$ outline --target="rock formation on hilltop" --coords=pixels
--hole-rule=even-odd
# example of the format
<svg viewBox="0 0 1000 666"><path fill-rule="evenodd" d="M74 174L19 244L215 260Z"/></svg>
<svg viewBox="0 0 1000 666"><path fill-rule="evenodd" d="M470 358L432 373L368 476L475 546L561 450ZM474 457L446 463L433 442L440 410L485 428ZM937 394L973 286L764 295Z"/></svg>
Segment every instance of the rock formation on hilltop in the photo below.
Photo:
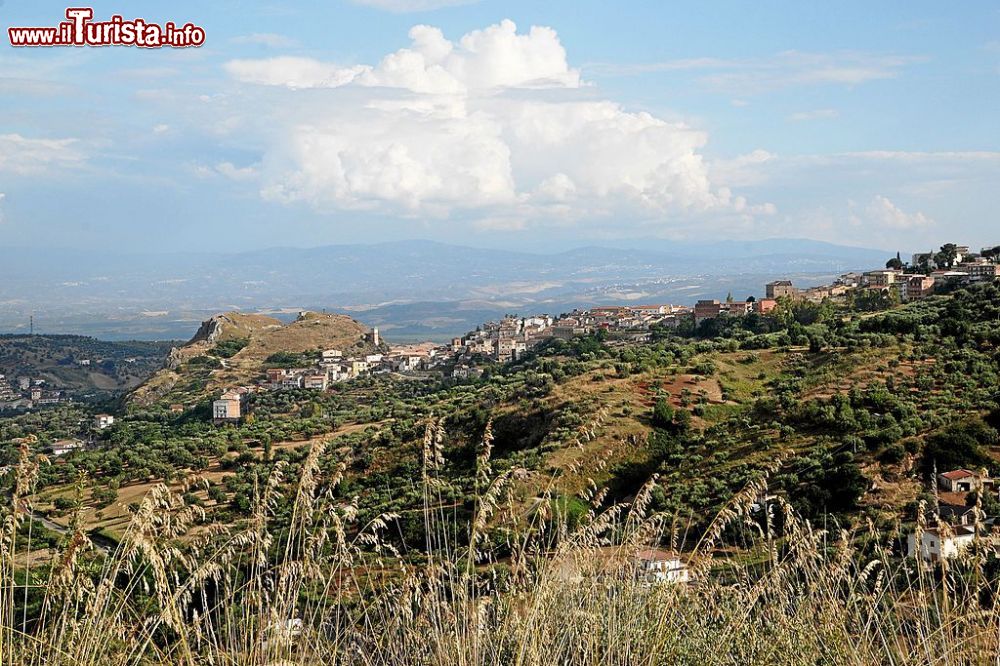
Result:
<svg viewBox="0 0 1000 666"><path fill-rule="evenodd" d="M279 352L306 353L332 348L348 351L364 351L371 346L367 339L368 327L345 315L303 312L292 323L284 324L276 318L264 315L229 312L214 316L203 323L188 343L172 350L164 367L131 395L130 402L136 405L148 405L163 401L192 404L225 387L252 383L262 375L268 358Z"/></svg>

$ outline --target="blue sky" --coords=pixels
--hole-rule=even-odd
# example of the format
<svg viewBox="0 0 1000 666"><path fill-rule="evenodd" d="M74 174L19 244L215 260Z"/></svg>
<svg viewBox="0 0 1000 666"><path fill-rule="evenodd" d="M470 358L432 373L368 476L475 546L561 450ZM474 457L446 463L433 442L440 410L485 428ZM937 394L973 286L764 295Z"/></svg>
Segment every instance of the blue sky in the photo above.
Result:
<svg viewBox="0 0 1000 666"><path fill-rule="evenodd" d="M994 2L444 2L433 0L369 0L354 2L95 2L95 16L197 23L208 31L205 47L185 50L114 48L14 49L0 39L0 244L165 251L234 249L424 238L486 246L552 249L616 238L739 238L802 237L909 251L953 240L978 245L1000 242L1000 5ZM56 25L66 5L36 0L0 0L0 27Z"/></svg>

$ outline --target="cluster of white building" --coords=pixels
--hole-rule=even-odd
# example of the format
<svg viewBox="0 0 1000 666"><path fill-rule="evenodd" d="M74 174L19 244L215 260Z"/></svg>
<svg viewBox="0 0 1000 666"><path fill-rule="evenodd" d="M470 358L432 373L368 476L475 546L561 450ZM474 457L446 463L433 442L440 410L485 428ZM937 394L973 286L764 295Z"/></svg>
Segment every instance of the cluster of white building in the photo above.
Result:
<svg viewBox="0 0 1000 666"><path fill-rule="evenodd" d="M850 286L882 290L894 289L902 302L922 299L933 294L943 286L965 285L983 282L991 282L1000 279L1000 265L993 259L975 255L959 255L964 258L952 267L932 270L928 273L916 272L910 267L885 269L867 272L859 276L848 274L841 277L842 282L850 280Z"/></svg>
<svg viewBox="0 0 1000 666"><path fill-rule="evenodd" d="M336 349L322 350L313 366L306 368L274 368L266 370L266 378L256 387L244 387L228 391L214 403L213 416L217 423L239 420L247 394L256 390L328 389L331 384L383 373L421 374L443 374L462 379L482 376L484 362L505 363L518 360L534 347L550 339L569 339L603 330L632 334L637 340L648 336L652 327L676 327L686 320L698 325L705 320L729 316L743 316L753 313L766 314L778 307L779 299L820 301L847 297L853 290L868 289L881 291L896 290L901 301L916 300L933 294L938 286L949 282L962 284L1000 279L1000 252L995 249L974 253L964 246L957 246L952 267L922 271L891 268L842 275L831 285L799 289L789 280L778 280L767 284L765 298L741 300L700 299L693 307L664 304L654 305L617 305L578 309L558 317L545 314L526 317L509 316L485 324L445 345L427 343L394 347L388 352L349 356ZM935 254L927 253L913 255L913 265L925 267ZM379 344L378 328L370 334L377 348Z"/></svg>
<svg viewBox="0 0 1000 666"><path fill-rule="evenodd" d="M266 378L262 383L263 388L270 390L308 389L325 390L333 384L371 375L391 373L409 373L435 369L444 358L438 345L425 344L400 347L386 353L376 353L354 356L345 356L341 350L331 349L322 351L315 365L307 368L271 368L266 371Z"/></svg>
<svg viewBox="0 0 1000 666"><path fill-rule="evenodd" d="M33 379L27 376L19 376L15 384L8 380L5 375L0 374L0 409L30 409L40 406L57 404L66 400L63 391L49 388L44 379Z"/></svg>
<svg viewBox="0 0 1000 666"><path fill-rule="evenodd" d="M532 347L552 337L555 320L550 315L539 315L525 318L509 316L497 321L487 323L459 338L454 338L446 351L459 367L473 365L478 357L500 362L508 362L519 359Z"/></svg>
<svg viewBox="0 0 1000 666"><path fill-rule="evenodd" d="M574 337L579 329L587 332L600 329L620 331L647 331L655 326L675 326L685 317L691 316L694 311L692 307L662 304L653 305L602 306L580 311L576 310L557 322L555 337L566 338Z"/></svg>
<svg viewBox="0 0 1000 666"><path fill-rule="evenodd" d="M549 339L558 338L567 339L601 330L641 330L691 314L692 309L668 305L598 307L587 310L576 310L559 318L546 315L523 317L508 316L498 321L489 322L443 346L431 343L396 346L385 352L360 355L346 355L339 349L328 349L320 352L313 366L296 368L268 368L264 377L256 386L227 389L213 404L213 421L220 424L240 421L245 411L247 395L262 390L276 391L300 389L326 390L333 384L371 375L395 373L405 374L448 375L460 379L482 376L484 362L504 363L520 359L528 350ZM376 328L372 335L377 346L379 340Z"/></svg>
<svg viewBox="0 0 1000 666"><path fill-rule="evenodd" d="M603 306L586 309L577 309L556 318L546 314L527 317L509 316L497 321L487 323L462 337L454 338L449 347L441 351L449 356L454 365L453 375L461 377L474 375L476 363L481 359L504 363L517 360L534 347L549 339L568 339L593 333L599 330L643 332L657 325L672 325L693 312L692 307L657 305Z"/></svg>

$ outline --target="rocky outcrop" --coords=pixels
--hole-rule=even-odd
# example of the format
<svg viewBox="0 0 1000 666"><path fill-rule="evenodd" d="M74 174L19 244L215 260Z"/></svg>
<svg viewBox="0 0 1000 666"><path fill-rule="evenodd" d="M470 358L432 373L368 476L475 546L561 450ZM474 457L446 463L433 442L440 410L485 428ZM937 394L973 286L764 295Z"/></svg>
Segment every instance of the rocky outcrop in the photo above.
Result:
<svg viewBox="0 0 1000 666"><path fill-rule="evenodd" d="M346 315L302 311L294 321L287 324L267 315L231 312L216 315L201 323L196 333L185 345L172 349L163 368L129 397L132 404L151 404L155 402L176 402L192 404L227 386L241 385L258 381L263 374L268 358L277 352L318 352L323 349L334 348L354 353L369 353L376 348L370 341L367 327ZM203 363L190 364L193 358L207 356L218 357L215 347L221 342L242 340L239 351L214 366Z"/></svg>
<svg viewBox="0 0 1000 666"><path fill-rule="evenodd" d="M181 348L173 347L165 360L165 368L172 370L176 370L184 360L184 355Z"/></svg>
<svg viewBox="0 0 1000 666"><path fill-rule="evenodd" d="M188 344L202 341L213 344L222 336L224 329L225 323L231 323L225 315L217 315L203 322L194 336Z"/></svg>

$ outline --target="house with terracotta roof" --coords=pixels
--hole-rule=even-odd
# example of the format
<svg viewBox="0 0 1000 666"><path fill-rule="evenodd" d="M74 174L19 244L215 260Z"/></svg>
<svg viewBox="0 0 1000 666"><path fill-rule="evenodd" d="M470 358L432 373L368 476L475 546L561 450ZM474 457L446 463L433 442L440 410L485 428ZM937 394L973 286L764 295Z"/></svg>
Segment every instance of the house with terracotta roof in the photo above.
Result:
<svg viewBox="0 0 1000 666"><path fill-rule="evenodd" d="M936 281L934 277L921 275L907 276L904 298L900 300L917 300L925 298L933 294Z"/></svg>
<svg viewBox="0 0 1000 666"><path fill-rule="evenodd" d="M727 312L732 316L744 316L751 310L751 303L744 301L734 301L726 304Z"/></svg>
<svg viewBox="0 0 1000 666"><path fill-rule="evenodd" d="M99 414L94 416L94 428L101 430L105 429L114 424L115 420L114 416L106 414Z"/></svg>
<svg viewBox="0 0 1000 666"><path fill-rule="evenodd" d="M227 390L221 394L220 398L213 402L213 422L216 426L228 423L238 423L242 417L242 409L243 399L246 394L235 390Z"/></svg>
<svg viewBox="0 0 1000 666"><path fill-rule="evenodd" d="M722 304L717 300L713 300L704 299L696 302L694 309L695 326L705 320L719 317L722 311Z"/></svg>
<svg viewBox="0 0 1000 666"><path fill-rule="evenodd" d="M959 493L967 493L987 488L992 488L995 480L982 473L966 469L959 469L942 473L938 475L938 484L944 491Z"/></svg>
<svg viewBox="0 0 1000 666"><path fill-rule="evenodd" d="M84 442L77 439L64 439L53 442L51 446L52 455L55 457L63 456L73 452L84 448Z"/></svg>
<svg viewBox="0 0 1000 666"><path fill-rule="evenodd" d="M775 310L778 304L777 300L772 298L764 298L756 301L754 305L754 311L760 314L766 314Z"/></svg>
<svg viewBox="0 0 1000 666"><path fill-rule="evenodd" d="M303 388L312 389L323 391L327 390L329 378L327 374L313 374L307 375L302 379Z"/></svg>

